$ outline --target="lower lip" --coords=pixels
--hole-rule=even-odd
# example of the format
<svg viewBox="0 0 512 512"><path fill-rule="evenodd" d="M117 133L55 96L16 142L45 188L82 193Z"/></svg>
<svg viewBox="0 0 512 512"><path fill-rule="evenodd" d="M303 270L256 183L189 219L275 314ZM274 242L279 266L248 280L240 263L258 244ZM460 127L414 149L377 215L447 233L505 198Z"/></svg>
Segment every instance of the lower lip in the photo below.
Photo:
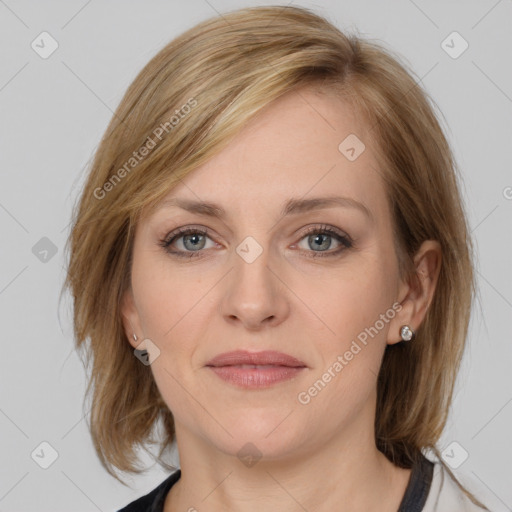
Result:
<svg viewBox="0 0 512 512"><path fill-rule="evenodd" d="M211 370L223 380L234 385L244 388L264 388L269 387L277 383L292 379L300 373L306 367L298 367L276 366L252 368L237 366L226 366L216 367L210 366Z"/></svg>

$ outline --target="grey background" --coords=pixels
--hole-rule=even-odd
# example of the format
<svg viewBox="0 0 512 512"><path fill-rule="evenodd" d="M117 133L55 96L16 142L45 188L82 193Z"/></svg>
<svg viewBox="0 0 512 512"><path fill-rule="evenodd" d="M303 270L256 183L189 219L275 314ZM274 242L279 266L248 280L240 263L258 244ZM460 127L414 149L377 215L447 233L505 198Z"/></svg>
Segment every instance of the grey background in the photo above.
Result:
<svg viewBox="0 0 512 512"><path fill-rule="evenodd" d="M69 297L58 303L65 265L63 247L67 236L71 207L83 182L84 170L125 90L143 65L168 41L205 18L235 8L272 2L212 0L165 1L0 1L0 155L1 160L0 217L1 239L0 296L2 355L0 359L0 511L112 511L154 488L167 475L155 466L139 477L127 478L134 488L123 487L102 468L92 446L82 406L85 384L84 368L73 349ZM464 193L478 256L479 303L473 312L469 340L448 425L439 444L442 450L455 441L470 455L454 473L496 511L512 510L512 428L511 327L512 299L511 248L512 184L510 145L512 141L511 1L427 1L426 0L315 2L297 1L292 3L313 8L342 28L378 40L403 56L438 104L444 116L443 123L464 175ZM48 59L42 59L30 46L42 31L48 31L60 46ZM51 444L59 458L47 469L42 469L30 456L43 440ZM455 60L440 45L455 30L469 43L469 48ZM54 245L56 254L40 252Z"/></svg>

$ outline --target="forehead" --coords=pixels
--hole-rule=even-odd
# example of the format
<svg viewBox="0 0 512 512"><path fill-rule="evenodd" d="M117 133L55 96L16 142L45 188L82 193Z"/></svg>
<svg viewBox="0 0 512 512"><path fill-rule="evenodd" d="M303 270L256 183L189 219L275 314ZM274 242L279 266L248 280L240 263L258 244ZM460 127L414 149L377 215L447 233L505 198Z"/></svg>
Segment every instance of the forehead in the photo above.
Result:
<svg viewBox="0 0 512 512"><path fill-rule="evenodd" d="M267 209L279 214L289 198L303 198L325 196L337 196L346 197L367 205L376 217L384 212L386 199L383 182L377 169L373 148L367 135L367 127L351 106L331 92L310 88L305 88L286 94L265 107L224 149L184 178L180 184L172 189L162 201L161 206L169 206L174 198L217 203L227 211L232 209L236 214L248 208L261 211Z"/></svg>

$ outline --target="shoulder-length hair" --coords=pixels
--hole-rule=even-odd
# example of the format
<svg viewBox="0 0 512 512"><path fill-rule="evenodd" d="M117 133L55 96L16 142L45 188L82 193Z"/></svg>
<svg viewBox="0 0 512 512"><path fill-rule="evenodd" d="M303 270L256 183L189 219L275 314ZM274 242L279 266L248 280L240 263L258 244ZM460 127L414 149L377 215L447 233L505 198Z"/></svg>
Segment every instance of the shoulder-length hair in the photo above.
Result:
<svg viewBox="0 0 512 512"><path fill-rule="evenodd" d="M73 318L77 349L85 349L88 363L93 362L86 393L92 395L90 428L95 448L104 467L120 481L112 469L140 473L135 447L157 442L161 448L156 460L169 469L161 456L175 438L173 416L160 395L149 367L140 363L126 337L120 313L121 298L130 285L131 259L135 228L143 211L149 211L185 176L221 150L265 106L282 95L308 84L330 89L355 108L368 127L366 138L374 144L393 217L395 244L402 276L416 280L412 259L422 241L437 240L442 247L442 266L433 300L413 343L399 343L386 348L378 381L375 432L376 445L396 466L410 468L422 450L432 450L450 473L436 446L446 422L458 370L464 349L474 291L473 251L458 183L458 169L433 108L434 103L399 59L380 45L353 35L347 36L327 20L305 8L272 6L241 9L203 22L171 41L139 72L120 103L97 150L79 201L75 206L69 244L69 266L65 285L71 289L74 307ZM156 441L150 433L160 421L164 434Z"/></svg>

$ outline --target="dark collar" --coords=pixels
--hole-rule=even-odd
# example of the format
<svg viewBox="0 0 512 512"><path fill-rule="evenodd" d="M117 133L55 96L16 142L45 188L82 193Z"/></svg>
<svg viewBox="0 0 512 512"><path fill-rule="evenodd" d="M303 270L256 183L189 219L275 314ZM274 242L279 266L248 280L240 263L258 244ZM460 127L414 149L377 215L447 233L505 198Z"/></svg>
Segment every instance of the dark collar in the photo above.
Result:
<svg viewBox="0 0 512 512"><path fill-rule="evenodd" d="M408 485L405 492L401 503L397 512L421 512L426 502L432 482L434 463L429 460L421 453L421 458L413 465Z"/></svg>
<svg viewBox="0 0 512 512"><path fill-rule="evenodd" d="M421 454L421 458L413 465L408 485L398 510L398 512L420 512L423 510L432 482L434 464ZM163 508L166 496L173 485L178 481L181 476L181 470L179 468L148 494L132 502L117 512L163 512Z"/></svg>
<svg viewBox="0 0 512 512"><path fill-rule="evenodd" d="M130 503L126 506L117 512L163 512L163 508L166 496L171 488L179 479L181 475L181 470L179 468L174 472L159 485L149 493Z"/></svg>

